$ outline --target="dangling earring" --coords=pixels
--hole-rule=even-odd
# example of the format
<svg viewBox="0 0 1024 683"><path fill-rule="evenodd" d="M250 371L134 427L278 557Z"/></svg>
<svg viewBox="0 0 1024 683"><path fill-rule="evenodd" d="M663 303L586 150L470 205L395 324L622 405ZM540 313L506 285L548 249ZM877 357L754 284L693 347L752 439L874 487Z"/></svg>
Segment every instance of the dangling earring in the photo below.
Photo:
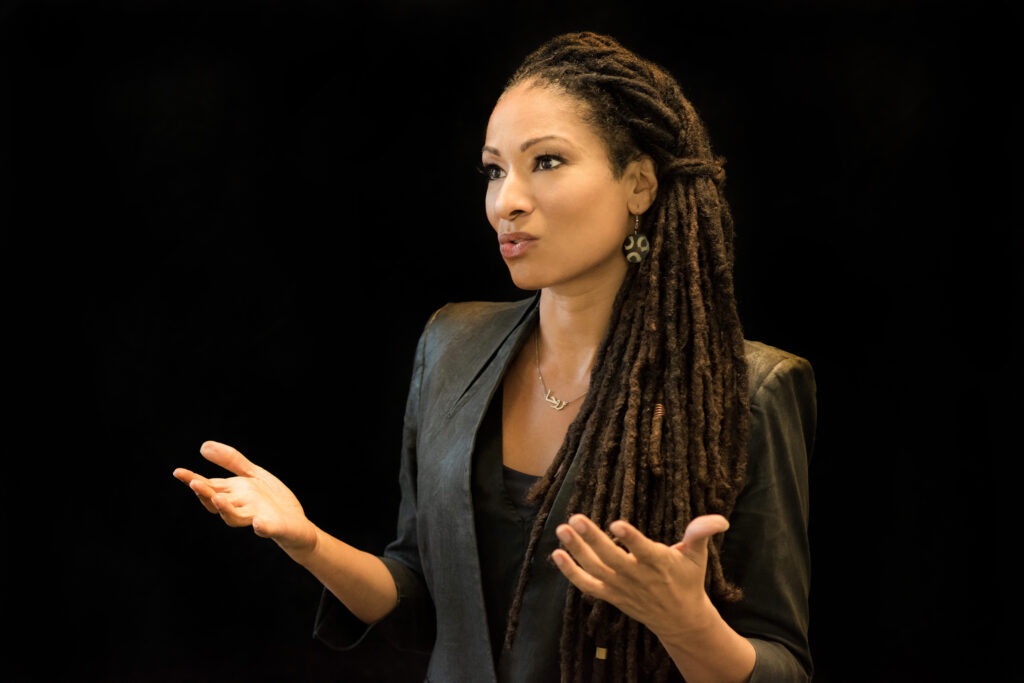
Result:
<svg viewBox="0 0 1024 683"><path fill-rule="evenodd" d="M649 241L647 237L639 234L639 215L634 213L634 233L625 240L623 247L627 262L634 264L639 264L646 256L650 249Z"/></svg>

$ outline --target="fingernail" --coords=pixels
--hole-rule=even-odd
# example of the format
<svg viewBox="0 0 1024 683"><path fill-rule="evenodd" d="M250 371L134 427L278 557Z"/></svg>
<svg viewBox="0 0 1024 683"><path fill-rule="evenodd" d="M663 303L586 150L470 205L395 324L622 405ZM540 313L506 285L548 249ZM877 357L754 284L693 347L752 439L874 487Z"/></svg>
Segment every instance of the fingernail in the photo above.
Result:
<svg viewBox="0 0 1024 683"><path fill-rule="evenodd" d="M561 541L566 542L571 539L571 535L568 529L563 525L556 528L556 534Z"/></svg>
<svg viewBox="0 0 1024 683"><path fill-rule="evenodd" d="M586 529L586 524L583 518L579 516L575 516L569 520L572 527L582 534Z"/></svg>

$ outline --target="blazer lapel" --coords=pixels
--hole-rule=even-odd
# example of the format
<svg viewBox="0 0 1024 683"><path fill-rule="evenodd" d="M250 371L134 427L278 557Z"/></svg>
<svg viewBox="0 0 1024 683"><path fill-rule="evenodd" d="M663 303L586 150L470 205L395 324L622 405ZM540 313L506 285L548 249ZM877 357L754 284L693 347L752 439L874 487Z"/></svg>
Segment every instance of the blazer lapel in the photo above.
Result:
<svg viewBox="0 0 1024 683"><path fill-rule="evenodd" d="M464 618L459 620L464 629L460 648L477 673L491 668L491 656L473 511L471 460L479 427L507 369L536 323L538 297L496 314L491 310L487 326L467 324L472 336L461 338L457 330L443 345L446 350L445 368L435 378L431 396L454 396L449 406L438 406L438 415L451 439L439 439L448 444L442 458L447 461L445 468L459 484L438 493L453 496L452 537L446 540L447 552L454 552L464 570L444 580L447 595L458 602ZM552 619L551 614L560 614L569 583L548 558L559 543L553 529L567 519L570 512L567 508L577 480L578 460L574 457L547 519L532 562L531 578L525 593L518 634L510 651L502 651L499 663L503 680L530 682L551 677L546 669L557 652L562 623L560 618Z"/></svg>
<svg viewBox="0 0 1024 683"><path fill-rule="evenodd" d="M509 364L521 346L537 315L536 296L493 317L488 326L482 329L475 325L471 337L451 342L458 366L450 375L452 383L445 393L457 397L445 412L449 418L463 408L478 409L478 427L491 397L502 379ZM485 398L487 403L479 404L479 398ZM470 408L467 403L474 404Z"/></svg>
<svg viewBox="0 0 1024 683"><path fill-rule="evenodd" d="M444 350L433 373L429 395L451 401L448 405L438 404L427 428L434 436L430 438L439 468L430 479L434 485L429 495L448 500L443 519L433 528L446 530L446 537L435 537L431 544L437 554L436 565L441 571L434 581L436 607L440 612L457 611L460 616L443 620L455 630L439 632L436 647L457 648L462 654L461 666L493 681L493 669L474 521L471 462L478 431L491 400L500 386L505 373L536 321L537 301L535 297L496 312L493 304L483 304L478 312L463 303L458 324L446 323L442 342L437 347Z"/></svg>

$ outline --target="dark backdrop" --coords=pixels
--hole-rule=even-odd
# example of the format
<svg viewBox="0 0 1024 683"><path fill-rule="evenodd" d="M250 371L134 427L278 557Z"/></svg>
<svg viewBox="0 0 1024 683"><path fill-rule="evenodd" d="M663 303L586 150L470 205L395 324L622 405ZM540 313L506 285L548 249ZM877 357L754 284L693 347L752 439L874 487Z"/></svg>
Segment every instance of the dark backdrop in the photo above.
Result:
<svg viewBox="0 0 1024 683"><path fill-rule="evenodd" d="M747 336L808 357L818 374L820 422L812 470L813 644L819 681L943 680L958 673L975 680L1000 672L1007 595L1015 583L1003 531L1020 449L1007 435L1021 402L1015 391L1019 309L1021 239L1014 224L1020 111L999 68L1020 25L1008 3L567 3L396 2L377 7L327 2L15 2L0 10L0 156L2 164L6 434L0 489L3 497L2 621L15 632L1 640L0 678L135 680L375 680L415 671L423 663L392 652L332 654L310 640L319 584L264 539L221 525L170 474L177 465L209 472L196 450L205 438L229 442L290 484L318 525L364 549L379 553L394 531L400 425L414 344L428 314L447 301L522 297L509 282L483 211L484 180L474 172L490 107L515 64L544 39L569 29L607 32L677 75L730 164L728 193L738 221L738 294Z"/></svg>

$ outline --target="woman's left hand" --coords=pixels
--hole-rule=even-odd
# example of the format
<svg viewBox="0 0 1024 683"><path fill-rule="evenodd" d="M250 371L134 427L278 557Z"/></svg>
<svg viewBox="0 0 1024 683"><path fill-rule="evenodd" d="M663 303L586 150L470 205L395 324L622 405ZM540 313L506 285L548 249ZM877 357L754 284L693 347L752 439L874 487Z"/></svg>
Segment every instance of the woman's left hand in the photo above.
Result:
<svg viewBox="0 0 1024 683"><path fill-rule="evenodd" d="M620 547L584 514L576 514L555 530L565 549L552 552L552 558L569 581L584 593L612 604L630 617L642 623L661 639L682 636L702 628L715 611L704 588L709 538L728 529L729 523L722 515L705 515L693 519L687 527L682 540L671 546L651 540L625 521L619 520L610 524L610 530L626 549Z"/></svg>

